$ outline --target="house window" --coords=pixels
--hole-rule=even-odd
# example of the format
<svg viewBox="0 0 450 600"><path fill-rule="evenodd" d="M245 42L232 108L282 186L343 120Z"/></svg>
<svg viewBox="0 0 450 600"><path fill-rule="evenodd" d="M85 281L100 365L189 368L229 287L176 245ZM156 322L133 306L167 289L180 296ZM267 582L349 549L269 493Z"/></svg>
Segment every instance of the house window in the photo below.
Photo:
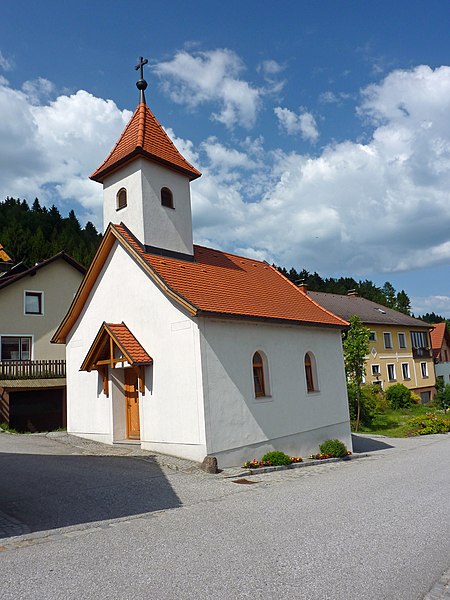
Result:
<svg viewBox="0 0 450 600"><path fill-rule="evenodd" d="M369 342L375 342L376 340L376 332L372 331L370 331L369 336Z"/></svg>
<svg viewBox="0 0 450 600"><path fill-rule="evenodd" d="M164 186L161 190L161 205L166 207L169 208L174 208L173 201L173 196L172 192L169 188L165 187Z"/></svg>
<svg viewBox="0 0 450 600"><path fill-rule="evenodd" d="M388 380L390 381L394 381L396 380L395 365L396 364L387 364Z"/></svg>
<svg viewBox="0 0 450 600"><path fill-rule="evenodd" d="M31 315L43 315L43 292L29 291L25 291L24 302L24 313Z"/></svg>
<svg viewBox="0 0 450 600"><path fill-rule="evenodd" d="M422 362L420 363L421 369L421 374L423 378L428 378L428 366L426 362Z"/></svg>
<svg viewBox="0 0 450 600"><path fill-rule="evenodd" d="M318 391L317 376L317 371L315 357L310 351L305 354L304 363L305 373L307 392L309 393Z"/></svg>
<svg viewBox="0 0 450 600"><path fill-rule="evenodd" d="M399 348L406 348L406 338L405 333L398 333L398 338Z"/></svg>
<svg viewBox="0 0 450 600"><path fill-rule="evenodd" d="M411 334L412 347L418 349L427 348L428 344L428 341L427 332L421 331L412 331Z"/></svg>
<svg viewBox="0 0 450 600"><path fill-rule="evenodd" d="M373 364L371 368L372 368L372 375L375 376L380 375L380 365L376 364Z"/></svg>
<svg viewBox="0 0 450 600"><path fill-rule="evenodd" d="M385 349L391 349L392 347L392 342L391 333L389 332L385 332L384 334L383 332L384 341L384 345Z"/></svg>
<svg viewBox="0 0 450 600"><path fill-rule="evenodd" d="M116 198L116 210L124 209L127 205L127 191L125 188L121 188L118 192Z"/></svg>
<svg viewBox="0 0 450 600"><path fill-rule="evenodd" d="M9 336L1 336L1 360L31 360L31 337Z"/></svg>
<svg viewBox="0 0 450 600"><path fill-rule="evenodd" d="M402 363L402 376L403 380L410 380L410 376L409 365L408 363Z"/></svg>
<svg viewBox="0 0 450 600"><path fill-rule="evenodd" d="M264 369L264 365L262 356L260 352L256 352L253 356L253 373L254 385L255 397L263 397L266 395L265 386Z"/></svg>

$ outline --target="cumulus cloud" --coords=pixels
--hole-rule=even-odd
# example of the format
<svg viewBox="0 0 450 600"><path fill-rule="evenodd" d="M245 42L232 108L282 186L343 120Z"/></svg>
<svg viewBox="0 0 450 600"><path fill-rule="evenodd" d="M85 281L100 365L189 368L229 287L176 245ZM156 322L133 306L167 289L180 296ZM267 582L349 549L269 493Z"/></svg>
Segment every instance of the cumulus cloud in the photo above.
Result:
<svg viewBox="0 0 450 600"><path fill-rule="evenodd" d="M227 196L228 182L216 172L213 193L218 208L222 199L224 211L232 198L233 207L228 214L226 229L213 222L197 229L203 239L213 239L223 246L248 249L280 264L312 269L331 274L365 274L409 270L448 263L450 259L450 79L450 67L432 68L422 66L406 71L394 71L382 81L363 90L358 113L372 131L368 143L349 141L325 146L317 156L306 156L294 152L287 154L280 150L267 152L261 174L266 175L264 193L258 201L245 203L244 173L230 185L231 196ZM286 130L297 132L300 126L291 111L278 111Z"/></svg>
<svg viewBox="0 0 450 600"><path fill-rule="evenodd" d="M210 51L199 51L191 53L184 51L177 52L172 60L161 62L154 66L154 70L161 79L163 88L173 101L179 104L186 104L192 108L207 103L215 103L219 105L219 111L211 113L212 118L222 123L229 128L239 125L245 128L251 128L254 124L261 104L260 91L245 80L241 79L240 75L245 68L240 58L233 52L227 49L219 49Z"/></svg>
<svg viewBox="0 0 450 600"><path fill-rule="evenodd" d="M431 296L421 297L416 296L411 298L411 312L417 316L429 312L434 312L437 314L446 318L450 318L450 296L444 295L429 295Z"/></svg>
<svg viewBox="0 0 450 600"><path fill-rule="evenodd" d="M71 207L75 201L81 208L81 219L85 216L95 221L97 226L101 227L100 212L102 197L101 186L88 180L89 174L108 154L132 114L128 111L120 111L113 101L97 98L83 90L69 96L62 95L47 104L41 104L42 97L53 92L53 85L45 79L25 83L21 91L12 89L4 78L0 83L0 162L2 166L0 173L0 192L3 197L10 196L31 199L38 195L43 204L55 203Z"/></svg>
<svg viewBox="0 0 450 600"><path fill-rule="evenodd" d="M303 139L314 142L318 139L319 134L314 116L310 113L306 111L298 114L286 108L276 107L274 111L278 119L280 127L290 135L295 135L300 134Z"/></svg>
<svg viewBox="0 0 450 600"><path fill-rule="evenodd" d="M203 177L192 183L194 235L197 242L266 259L285 266L315 270L324 275L362 275L412 269L450 263L450 67L422 67L394 71L381 81L362 90L358 112L366 127L366 142L348 141L326 144L313 155L267 148L261 136L240 138L234 133L231 143L211 136L196 145L168 129L169 135L185 157L203 172ZM3 196L39 197L45 203L60 203L72 208L75 199L88 215L98 215L96 223L100 224L101 186L87 180L88 174L106 157L132 113L119 110L113 101L97 98L83 90L71 95L61 95L50 101L42 101L42 81L36 95L33 87L16 90L0 77L0 191ZM218 72L208 70L213 57L205 54L185 55L186 68L197 69L210 83L191 89L193 105L212 97L221 102L210 90L223 89L224 79L239 81L240 66L235 56L217 50ZM285 131L317 140L317 128L314 121L301 121L302 112L297 113L278 107L278 118ZM234 119L243 118L238 105L233 104ZM165 67L179 69L180 65L174 60Z"/></svg>
<svg viewBox="0 0 450 600"><path fill-rule="evenodd" d="M11 71L13 68L13 63L12 59L7 58L0 50L0 68L5 71Z"/></svg>

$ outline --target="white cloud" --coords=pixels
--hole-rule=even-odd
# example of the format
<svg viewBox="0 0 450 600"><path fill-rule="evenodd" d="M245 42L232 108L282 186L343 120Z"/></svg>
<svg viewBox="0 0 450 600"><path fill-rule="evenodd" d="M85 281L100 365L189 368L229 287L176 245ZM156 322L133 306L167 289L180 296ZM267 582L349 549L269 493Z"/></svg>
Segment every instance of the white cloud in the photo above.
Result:
<svg viewBox="0 0 450 600"><path fill-rule="evenodd" d="M0 50L0 68L4 70L5 71L10 71L13 69L14 65L12 59L7 58Z"/></svg>
<svg viewBox="0 0 450 600"><path fill-rule="evenodd" d="M433 296L419 297L411 297L411 312L417 316L429 312L434 312L437 314L446 318L450 318L450 296L444 295L431 295Z"/></svg>
<svg viewBox="0 0 450 600"><path fill-rule="evenodd" d="M27 81L22 85L22 90L31 104L38 104L42 102L47 100L55 91L55 87L52 82L44 78L40 77L35 80Z"/></svg>
<svg viewBox="0 0 450 600"><path fill-rule="evenodd" d="M219 49L211 51L189 53L185 51L178 52L172 60L158 63L154 68L162 80L163 88L173 101L179 104L185 104L193 108L206 103L219 103L219 111L211 113L212 118L222 123L229 128L239 125L249 129L254 125L261 103L260 96L261 92L247 82L239 78L240 73L244 70L244 65L238 56L232 51L225 49Z"/></svg>
<svg viewBox="0 0 450 600"><path fill-rule="evenodd" d="M48 104L38 104L43 92L49 93L53 91L53 85L43 78L23 85L24 91L13 90L4 79L0 83L0 158L0 193L2 197L11 196L32 199L36 196L45 204L52 203L71 206L76 200L86 212L80 215L81 219L86 215L96 221L96 226L101 227L100 213L102 198L101 186L88 180L88 176L108 154L132 114L128 111L120 111L113 101L96 98L83 89L70 96L60 96Z"/></svg>
<svg viewBox="0 0 450 600"><path fill-rule="evenodd" d="M290 135L295 135L300 134L303 139L314 142L318 139L319 134L314 116L310 113L306 111L298 114L286 108L276 107L274 111L278 119L280 127Z"/></svg>
<svg viewBox="0 0 450 600"><path fill-rule="evenodd" d="M210 136L195 147L190 140L178 138L169 128L168 133L185 157L203 172L203 177L191 184L196 242L235 251L239 250L285 266L315 270L324 275L363 275L450 263L450 67L432 68L422 66L408 71L394 71L382 81L363 90L358 113L364 119L371 134L366 143L350 141L325 146L314 156L265 148L261 137L238 140L236 133L231 144ZM75 200L81 204L87 215L100 215L101 186L87 180L88 175L108 154L130 116L129 111L120 111L112 101L97 98L82 90L70 96L61 95L51 102L33 104L25 92L12 89L4 78L0 80L0 194L31 199L37 196L45 203L59 203L71 208ZM314 139L316 128L312 123L310 133L298 114L278 107L285 128ZM222 88L224 74L203 71L211 58L200 56L200 63L187 61L192 69L197 66L212 82L203 93L208 97L208 90Z"/></svg>

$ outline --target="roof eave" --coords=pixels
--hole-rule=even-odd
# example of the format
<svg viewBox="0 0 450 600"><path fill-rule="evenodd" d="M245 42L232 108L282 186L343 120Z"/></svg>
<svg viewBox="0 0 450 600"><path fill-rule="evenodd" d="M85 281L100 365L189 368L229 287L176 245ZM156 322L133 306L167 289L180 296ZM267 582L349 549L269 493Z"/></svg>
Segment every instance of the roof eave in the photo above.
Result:
<svg viewBox="0 0 450 600"><path fill-rule="evenodd" d="M192 181L200 177L201 175L200 171L186 169L169 161L163 159L144 150L140 147L136 147L133 151L105 168L100 167L89 176L89 179L99 183L103 183L104 179L125 165L137 158L142 157L154 162L161 164L185 175L188 176L190 181Z"/></svg>
<svg viewBox="0 0 450 600"><path fill-rule="evenodd" d="M206 310L198 309L196 316L199 317L216 318L230 320L236 320L255 321L266 322L276 324L280 324L304 326L332 329L337 329L342 331L347 330L350 326L350 324L344 321L343 324L322 323L302 320L286 319L272 317L268 317L256 315L251 315L231 313L210 311Z"/></svg>

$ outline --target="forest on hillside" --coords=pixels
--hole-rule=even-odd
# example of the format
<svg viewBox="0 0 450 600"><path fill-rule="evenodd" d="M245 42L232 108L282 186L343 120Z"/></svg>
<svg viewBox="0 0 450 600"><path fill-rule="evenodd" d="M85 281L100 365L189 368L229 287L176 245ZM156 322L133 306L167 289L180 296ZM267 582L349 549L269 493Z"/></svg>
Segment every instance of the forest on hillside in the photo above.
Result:
<svg viewBox="0 0 450 600"><path fill-rule="evenodd" d="M59 252L64 251L87 267L90 263L103 237L90 221L82 228L72 209L67 217L62 217L59 211L54 205L49 209L41 205L37 197L31 206L24 200L7 197L5 201L0 201L0 243L16 263L21 261L30 266ZM410 299L404 290L397 292L391 283L387 281L382 288L367 279L358 281L351 277L323 278L316 272L312 273L304 269L298 271L292 267L289 271L283 267L277 267L279 271L294 283L304 282L310 290L340 294L347 294L349 290L354 290L362 297L400 311L406 314L410 313ZM430 313L427 318L445 320L434 313Z"/></svg>
<svg viewBox="0 0 450 600"><path fill-rule="evenodd" d="M15 263L22 261L28 266L48 258L63 250L69 255L87 267L91 261L101 241L102 237L90 221L82 229L73 209L65 219L54 205L49 209L41 205L37 197L30 207L26 201L7 197L4 201L0 202L0 242Z"/></svg>

